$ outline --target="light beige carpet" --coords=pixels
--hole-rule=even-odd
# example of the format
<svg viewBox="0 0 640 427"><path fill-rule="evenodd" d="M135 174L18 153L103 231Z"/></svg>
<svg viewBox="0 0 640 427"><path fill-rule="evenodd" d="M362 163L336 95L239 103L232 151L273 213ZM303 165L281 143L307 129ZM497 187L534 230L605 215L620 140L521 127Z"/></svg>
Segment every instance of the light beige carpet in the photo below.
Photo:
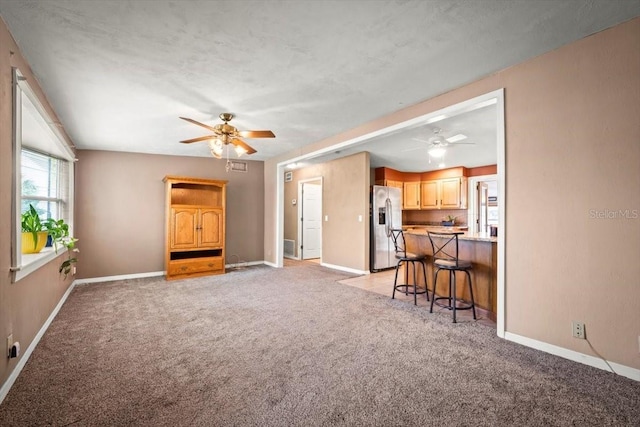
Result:
<svg viewBox="0 0 640 427"><path fill-rule="evenodd" d="M282 269L258 266L220 276L170 282L154 278L77 286L39 344L0 409L0 426L74 425L217 426L370 426L515 425L640 426L640 383L498 339L494 329L471 322L452 324L449 314L430 314L423 308L336 283L348 275L307 263Z"/></svg>

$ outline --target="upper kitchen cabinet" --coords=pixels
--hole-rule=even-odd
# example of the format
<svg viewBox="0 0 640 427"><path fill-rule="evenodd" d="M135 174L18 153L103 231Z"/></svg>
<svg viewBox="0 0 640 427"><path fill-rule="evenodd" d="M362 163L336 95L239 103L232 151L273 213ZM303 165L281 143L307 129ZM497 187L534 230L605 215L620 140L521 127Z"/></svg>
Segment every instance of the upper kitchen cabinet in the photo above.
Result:
<svg viewBox="0 0 640 427"><path fill-rule="evenodd" d="M420 205L421 209L439 209L439 181L435 180L431 181L425 181L420 183L421 193L421 203Z"/></svg>
<svg viewBox="0 0 640 427"><path fill-rule="evenodd" d="M459 178L453 178L440 180L440 209L467 209L467 177L461 177Z"/></svg>
<svg viewBox="0 0 640 427"><path fill-rule="evenodd" d="M415 210L421 208L420 196L421 196L421 182L404 182L403 195L403 210Z"/></svg>
<svg viewBox="0 0 640 427"><path fill-rule="evenodd" d="M467 177L459 177L453 178L425 181L421 182L421 200L420 209L466 209L467 181Z"/></svg>

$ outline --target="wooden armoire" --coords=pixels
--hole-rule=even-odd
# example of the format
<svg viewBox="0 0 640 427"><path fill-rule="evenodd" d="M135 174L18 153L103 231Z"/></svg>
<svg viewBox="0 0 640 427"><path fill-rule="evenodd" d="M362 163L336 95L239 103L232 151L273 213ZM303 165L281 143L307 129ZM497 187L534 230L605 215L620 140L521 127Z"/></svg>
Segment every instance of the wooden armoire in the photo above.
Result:
<svg viewBox="0 0 640 427"><path fill-rule="evenodd" d="M226 181L174 176L166 176L164 180L166 187L166 238L165 261L166 276L168 280L225 273L225 225Z"/></svg>

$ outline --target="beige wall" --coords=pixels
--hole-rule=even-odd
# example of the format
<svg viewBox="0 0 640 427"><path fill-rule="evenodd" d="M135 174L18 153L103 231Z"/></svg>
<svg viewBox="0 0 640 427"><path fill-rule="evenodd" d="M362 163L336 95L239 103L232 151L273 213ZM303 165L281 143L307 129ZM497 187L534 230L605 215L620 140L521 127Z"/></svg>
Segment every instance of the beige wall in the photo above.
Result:
<svg viewBox="0 0 640 427"><path fill-rule="evenodd" d="M284 183L284 238L295 240L298 248L298 206L293 206L290 200L298 198L298 181L322 176L323 185L322 210L323 217L328 214L330 221L323 221L322 238L322 262L363 271L368 270L369 266L368 251L369 191L370 173L368 152L367 152L293 171L293 181ZM358 216L362 216L362 222L358 222ZM368 256L361 256L364 250Z"/></svg>
<svg viewBox="0 0 640 427"><path fill-rule="evenodd" d="M72 277L65 280L58 274L59 257L16 283L11 283L11 279L12 203L12 177L13 173L12 136L13 125L12 110L12 67L19 68L42 103L48 111L52 118L56 118L39 86L2 20L0 20L0 340L0 349L4 354L7 336L12 333L14 340L20 342L23 354L51 313L71 283ZM4 383L21 358L8 359L0 356L0 385Z"/></svg>
<svg viewBox="0 0 640 427"><path fill-rule="evenodd" d="M501 88L505 88L506 154L506 331L512 333L597 357L601 355L608 360L640 370L638 339L640 332L640 219L632 214L640 210L640 51L640 17L465 86L362 126L268 161L265 165L265 257L275 263L276 213L276 167L277 163L428 113ZM571 338L571 320L585 322L589 342ZM607 211L629 210L631 217L600 219L594 217Z"/></svg>
<svg viewBox="0 0 640 427"><path fill-rule="evenodd" d="M248 161L248 172L225 172L225 161L212 158L183 157L102 151L79 150L76 168L76 236L80 239L79 246L78 278L90 278L116 275L164 271L165 221L164 200L165 196L163 178L167 175L174 175L227 180L226 247L227 263L236 263L238 258L243 261L263 261L263 217L264 202L263 193L263 161Z"/></svg>

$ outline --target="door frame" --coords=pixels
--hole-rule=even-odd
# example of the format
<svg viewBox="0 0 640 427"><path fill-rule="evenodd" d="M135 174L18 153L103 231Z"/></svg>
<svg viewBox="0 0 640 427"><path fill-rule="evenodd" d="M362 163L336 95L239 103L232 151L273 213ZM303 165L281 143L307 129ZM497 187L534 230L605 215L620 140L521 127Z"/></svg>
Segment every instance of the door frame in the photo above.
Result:
<svg viewBox="0 0 640 427"><path fill-rule="evenodd" d="M311 183L319 181L321 197L322 197L323 193L323 177L321 176L298 180L298 192L297 227L297 233L296 254L295 259L302 260L302 251L300 247L303 242L302 241L303 231L301 225L301 221L303 210L303 185L306 183ZM320 215L321 219L321 229L322 227L322 211L323 207L322 200L321 198L321 209ZM320 236L321 248L322 246L322 231ZM322 249L320 259L322 262Z"/></svg>

